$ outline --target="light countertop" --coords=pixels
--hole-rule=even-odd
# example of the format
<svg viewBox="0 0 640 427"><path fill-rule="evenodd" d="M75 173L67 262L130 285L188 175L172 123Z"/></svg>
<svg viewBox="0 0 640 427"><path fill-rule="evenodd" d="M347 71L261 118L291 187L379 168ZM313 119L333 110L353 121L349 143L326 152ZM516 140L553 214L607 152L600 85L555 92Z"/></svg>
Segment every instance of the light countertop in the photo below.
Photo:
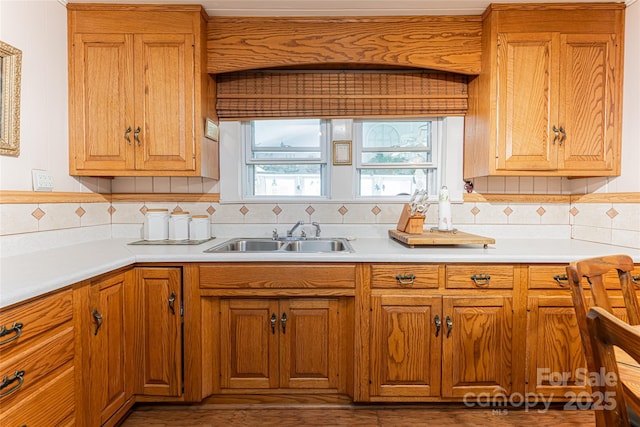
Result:
<svg viewBox="0 0 640 427"><path fill-rule="evenodd" d="M205 253L204 250L228 240L230 236L218 238L196 246L174 245L127 245L138 239L108 239L34 252L28 254L0 258L0 307L6 307L28 299L137 262L337 262L476 263L565 263L584 258L614 254L626 254L631 256L636 263L640 263L640 250L622 247L568 239L496 239L496 243L485 248L481 245L441 246L410 248L389 238L360 238L350 241L354 253L325 253L321 254L283 253Z"/></svg>

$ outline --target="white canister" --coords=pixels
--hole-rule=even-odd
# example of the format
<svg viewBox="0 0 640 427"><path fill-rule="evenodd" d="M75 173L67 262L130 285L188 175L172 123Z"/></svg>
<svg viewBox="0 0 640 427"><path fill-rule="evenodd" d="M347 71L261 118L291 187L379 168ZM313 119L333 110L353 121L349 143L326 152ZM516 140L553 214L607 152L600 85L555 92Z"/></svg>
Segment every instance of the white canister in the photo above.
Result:
<svg viewBox="0 0 640 427"><path fill-rule="evenodd" d="M191 219L189 234L191 240L205 240L211 238L210 230L209 215L193 215Z"/></svg>
<svg viewBox="0 0 640 427"><path fill-rule="evenodd" d="M189 239L189 223L190 219L189 212L179 211L175 212L172 212L169 221L169 240L185 240Z"/></svg>
<svg viewBox="0 0 640 427"><path fill-rule="evenodd" d="M169 216L168 209L148 209L145 214L144 229L144 240L164 240L168 239L169 229Z"/></svg>
<svg viewBox="0 0 640 427"><path fill-rule="evenodd" d="M449 198L449 193L447 187L443 186L440 191L439 195L438 218L438 231L453 231L452 221L452 217L451 206Z"/></svg>

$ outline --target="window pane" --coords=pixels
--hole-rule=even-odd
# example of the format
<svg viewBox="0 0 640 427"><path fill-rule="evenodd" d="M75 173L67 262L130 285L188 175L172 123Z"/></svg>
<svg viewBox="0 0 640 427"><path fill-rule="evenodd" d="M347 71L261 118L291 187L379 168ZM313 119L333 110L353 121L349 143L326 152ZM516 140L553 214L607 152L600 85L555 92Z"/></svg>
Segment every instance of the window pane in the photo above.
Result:
<svg viewBox="0 0 640 427"><path fill-rule="evenodd" d="M432 155L430 151L424 151L420 152L365 152L361 154L362 164L372 164L376 165L383 164L423 164L432 162Z"/></svg>
<svg viewBox="0 0 640 427"><path fill-rule="evenodd" d="M363 149L371 148L394 147L400 147L404 149L411 148L418 148L430 150L432 143L432 136L431 121L421 120L423 121L405 121L363 122Z"/></svg>
<svg viewBox="0 0 640 427"><path fill-rule="evenodd" d="M288 164L268 165L264 164L251 166L253 179L254 195L259 196L279 195L280 196L322 196L322 186L321 182L322 168L321 164Z"/></svg>
<svg viewBox="0 0 640 427"><path fill-rule="evenodd" d="M435 183L435 169L360 169L359 174L360 196L385 196L408 195L412 194L416 190L428 189L430 194L434 191Z"/></svg>
<svg viewBox="0 0 640 427"><path fill-rule="evenodd" d="M253 132L252 149L257 150L277 151L272 148L284 148L290 151L305 150L311 149L315 151L320 151L322 138L321 120L317 119L302 119L300 120L260 120L252 122Z"/></svg>

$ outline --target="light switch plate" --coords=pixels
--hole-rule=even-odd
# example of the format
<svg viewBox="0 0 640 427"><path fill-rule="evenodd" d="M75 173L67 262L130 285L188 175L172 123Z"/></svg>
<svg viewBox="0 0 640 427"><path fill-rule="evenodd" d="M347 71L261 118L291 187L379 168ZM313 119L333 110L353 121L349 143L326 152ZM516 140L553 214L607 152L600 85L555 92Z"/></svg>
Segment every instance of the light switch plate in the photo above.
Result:
<svg viewBox="0 0 640 427"><path fill-rule="evenodd" d="M53 177L48 172L44 170L32 170L32 174L33 190L43 192L51 192L53 189Z"/></svg>

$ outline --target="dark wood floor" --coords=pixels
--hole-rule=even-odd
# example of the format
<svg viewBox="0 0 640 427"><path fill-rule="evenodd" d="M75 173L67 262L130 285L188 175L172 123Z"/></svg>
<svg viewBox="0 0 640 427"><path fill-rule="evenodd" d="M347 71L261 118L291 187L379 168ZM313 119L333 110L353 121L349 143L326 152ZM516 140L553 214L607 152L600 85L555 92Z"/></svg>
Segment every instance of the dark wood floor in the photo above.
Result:
<svg viewBox="0 0 640 427"><path fill-rule="evenodd" d="M462 406L425 406L414 405L405 407L389 406L382 407L362 406L339 407L335 406L276 407L270 406L217 406L209 405L187 406L165 405L145 405L136 407L121 426L128 427L142 426L149 427L158 427L267 426L289 427L310 426L381 426L385 427L420 426L482 426L501 427L505 426L568 427L595 427L593 412L586 410L562 410L562 407L555 407L546 411L514 409L500 410L469 408Z"/></svg>

